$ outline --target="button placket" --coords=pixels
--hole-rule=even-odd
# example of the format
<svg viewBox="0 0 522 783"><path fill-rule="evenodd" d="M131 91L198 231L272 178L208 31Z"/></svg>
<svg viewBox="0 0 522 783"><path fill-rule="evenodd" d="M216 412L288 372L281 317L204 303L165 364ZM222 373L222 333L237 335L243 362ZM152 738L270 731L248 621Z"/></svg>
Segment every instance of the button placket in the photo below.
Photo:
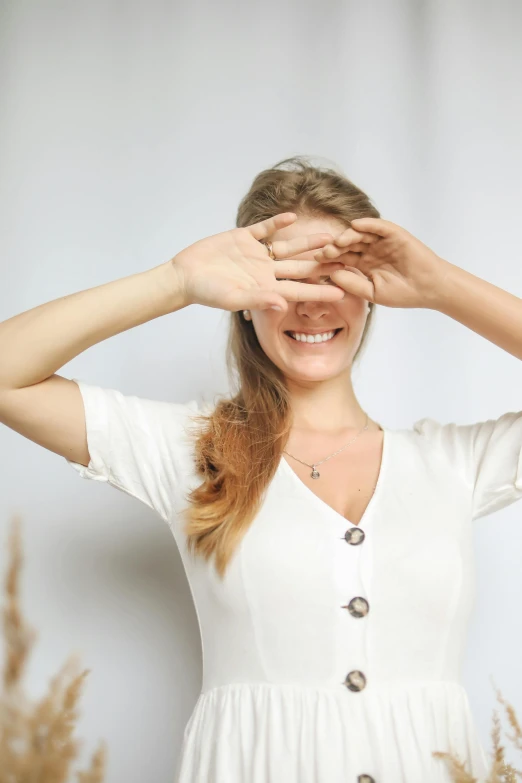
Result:
<svg viewBox="0 0 522 783"><path fill-rule="evenodd" d="M353 619L360 619L366 616L369 611L369 602L362 596L358 595L351 598L349 602L341 607L347 609ZM367 681L364 672L358 669L354 669L346 674L343 685L353 692L361 692L366 686ZM365 539L365 533L363 529L357 526L353 526L346 530L343 537L344 541L351 546L359 546Z"/></svg>
<svg viewBox="0 0 522 783"><path fill-rule="evenodd" d="M360 619L368 615L370 608L368 600L362 596L358 595L353 597L347 604L342 606L343 609L347 609L351 616L356 619ZM366 686L366 675L361 670L352 670L347 674L343 683L351 692L361 692ZM357 526L355 526L346 530L343 537L346 543L352 546L359 546L365 539L365 532ZM370 775L366 773L361 773L357 778L357 783L376 783L375 779Z"/></svg>

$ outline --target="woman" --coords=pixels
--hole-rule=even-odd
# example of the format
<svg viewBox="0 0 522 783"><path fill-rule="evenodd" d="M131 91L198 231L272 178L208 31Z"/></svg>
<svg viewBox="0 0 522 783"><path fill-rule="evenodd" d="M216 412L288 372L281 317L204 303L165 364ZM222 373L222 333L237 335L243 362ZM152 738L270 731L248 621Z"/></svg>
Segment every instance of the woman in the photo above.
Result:
<svg viewBox="0 0 522 783"><path fill-rule="evenodd" d="M509 412L496 419L463 426L422 418L411 429L389 430L370 418L356 398L350 371L366 340L375 306L434 309L451 317L518 357L522 358L522 301L443 259L402 228L382 219L362 190L333 170L315 168L297 157L260 173L240 205L235 229L200 240L156 268L41 305L0 323L0 420L23 435L66 458L82 477L108 483L154 508L169 526L179 547L195 603L202 636L204 669L201 693L185 730L177 780L181 783L429 783L450 780L444 761L431 755L436 751L454 751L476 776L485 775L488 766L460 679L463 646L472 603L472 520L508 505L522 496L522 412ZM232 311L228 357L237 389L214 404L149 400L56 375L58 369L87 348L122 331L195 303Z"/></svg>

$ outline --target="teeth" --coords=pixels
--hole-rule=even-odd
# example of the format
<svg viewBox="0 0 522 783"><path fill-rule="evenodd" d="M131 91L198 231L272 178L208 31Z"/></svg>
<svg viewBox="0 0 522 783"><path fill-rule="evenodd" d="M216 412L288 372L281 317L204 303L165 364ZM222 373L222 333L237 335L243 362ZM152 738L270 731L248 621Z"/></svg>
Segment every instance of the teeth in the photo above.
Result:
<svg viewBox="0 0 522 783"><path fill-rule="evenodd" d="M306 334L293 332L290 332L291 336L298 341L312 343L317 343L324 342L329 340L335 335L335 331L330 331L324 333L313 335Z"/></svg>

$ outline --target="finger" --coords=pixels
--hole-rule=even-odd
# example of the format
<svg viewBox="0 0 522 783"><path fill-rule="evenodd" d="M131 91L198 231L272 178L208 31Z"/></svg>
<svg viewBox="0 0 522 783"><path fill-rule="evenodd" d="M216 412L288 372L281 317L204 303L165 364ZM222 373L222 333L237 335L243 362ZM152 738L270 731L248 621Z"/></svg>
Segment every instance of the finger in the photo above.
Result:
<svg viewBox="0 0 522 783"><path fill-rule="evenodd" d="M351 221L351 225L358 231L372 233L382 237L387 237L394 233L399 228L395 223L378 218L357 218Z"/></svg>
<svg viewBox="0 0 522 783"><path fill-rule="evenodd" d="M287 240L277 240L273 242L272 248L274 256L279 259L283 259L304 253L310 250L314 250L318 248L322 248L328 244L333 243L334 239L333 235L328 233L320 233L297 237Z"/></svg>
<svg viewBox="0 0 522 783"><path fill-rule="evenodd" d="M274 273L277 278L286 278L297 279L310 277L319 272L325 275L330 275L332 271L344 268L345 264L335 261L331 262L327 261L321 263L311 260L291 260L274 261Z"/></svg>
<svg viewBox="0 0 522 783"><path fill-rule="evenodd" d="M354 271L344 270L333 272L330 280L347 292L363 298L369 301L373 301L374 293L374 287L372 282L358 270L354 268Z"/></svg>
<svg viewBox="0 0 522 783"><path fill-rule="evenodd" d="M257 241L264 240L268 238L279 229L292 224L297 219L297 215L292 212L286 212L284 213L280 213L274 216L249 226L245 227Z"/></svg>
<svg viewBox="0 0 522 783"><path fill-rule="evenodd" d="M286 312L288 308L287 302L283 295L275 291L271 291L255 289L231 292L228 303L230 306L228 309L235 311L242 309L259 310L264 310L274 307L279 308L282 312Z"/></svg>
<svg viewBox="0 0 522 783"><path fill-rule="evenodd" d="M344 296L344 292L336 285L303 283L290 281L277 281L275 289L278 293L288 301L317 301L334 302L342 300ZM333 274L339 274L338 271Z"/></svg>
<svg viewBox="0 0 522 783"><path fill-rule="evenodd" d="M340 232L334 240L335 244L347 247L346 246L356 243L365 242L369 243L377 240L377 238L374 234L361 232L353 229L352 227Z"/></svg>
<svg viewBox="0 0 522 783"><path fill-rule="evenodd" d="M332 261L337 258L343 257L343 259L352 260L354 261L360 257L360 253L352 248L348 250L331 245L328 246L314 254L314 259L319 262L327 262ZM365 245L364 250L367 249Z"/></svg>
<svg viewBox="0 0 522 783"><path fill-rule="evenodd" d="M350 229L346 232L344 232L334 239L334 244L338 246L345 247L349 246L353 247L355 244L360 245L376 243L380 237L375 234L356 232Z"/></svg>
<svg viewBox="0 0 522 783"><path fill-rule="evenodd" d="M336 245L328 245L323 248L327 257L331 256L334 257L341 255L350 253L359 255L364 254L368 254L372 252L371 247L366 243L360 242L348 246L348 248L344 247L339 247Z"/></svg>

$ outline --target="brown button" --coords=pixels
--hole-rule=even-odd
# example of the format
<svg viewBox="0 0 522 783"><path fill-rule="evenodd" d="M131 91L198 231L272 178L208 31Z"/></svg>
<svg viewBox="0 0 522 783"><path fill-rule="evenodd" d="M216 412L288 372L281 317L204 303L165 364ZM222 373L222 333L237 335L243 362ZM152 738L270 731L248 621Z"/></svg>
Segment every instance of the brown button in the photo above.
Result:
<svg viewBox="0 0 522 783"><path fill-rule="evenodd" d="M368 601L364 598L360 596L355 596L357 597L352 598L348 605L341 607L343 608L347 608L351 615L356 618L360 618L366 616L369 611L369 605Z"/></svg>
<svg viewBox="0 0 522 783"><path fill-rule="evenodd" d="M363 541L365 537L365 532L360 528L356 526L350 528L345 532L344 537L347 543L351 545L359 545Z"/></svg>
<svg viewBox="0 0 522 783"><path fill-rule="evenodd" d="M347 674L345 680L343 684L352 691L357 692L362 690L366 685L366 680L365 676L361 671L357 670L353 670Z"/></svg>
<svg viewBox="0 0 522 783"><path fill-rule="evenodd" d="M375 783L375 779L370 775L366 774L360 774L357 779L357 783Z"/></svg>

